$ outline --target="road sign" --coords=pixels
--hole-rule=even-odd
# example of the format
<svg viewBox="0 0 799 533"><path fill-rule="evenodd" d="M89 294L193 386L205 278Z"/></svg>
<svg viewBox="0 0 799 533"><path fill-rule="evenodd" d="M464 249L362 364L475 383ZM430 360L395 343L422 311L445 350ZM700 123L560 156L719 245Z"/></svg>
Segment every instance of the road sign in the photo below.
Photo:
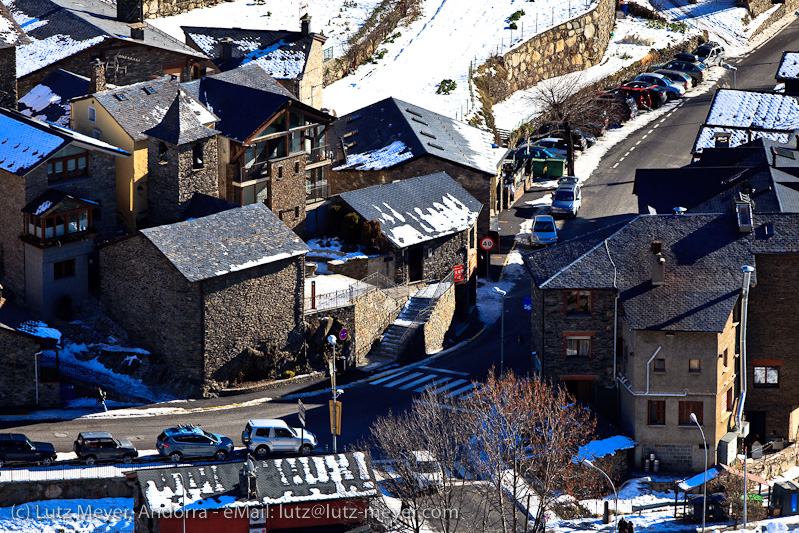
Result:
<svg viewBox="0 0 799 533"><path fill-rule="evenodd" d="M495 245L495 242L493 238L489 236L486 236L480 239L480 246L483 251L489 251L493 249Z"/></svg>
<svg viewBox="0 0 799 533"><path fill-rule="evenodd" d="M304 405L301 400L302 399L298 399L298 416L300 423L303 428L305 428L306 422L306 409Z"/></svg>
<svg viewBox="0 0 799 533"><path fill-rule="evenodd" d="M461 264L453 266L454 280L456 283L465 281L465 274L464 265Z"/></svg>
<svg viewBox="0 0 799 533"><path fill-rule="evenodd" d="M347 339L348 335L348 331L344 328L342 328L339 333L339 338L343 341Z"/></svg>
<svg viewBox="0 0 799 533"><path fill-rule="evenodd" d="M523 309L526 311L531 311L532 309L532 301L530 297L524 297L523 300Z"/></svg>
<svg viewBox="0 0 799 533"><path fill-rule="evenodd" d="M330 421L331 429L331 434L340 435L341 427L341 419L342 403L339 401L329 400Z"/></svg>

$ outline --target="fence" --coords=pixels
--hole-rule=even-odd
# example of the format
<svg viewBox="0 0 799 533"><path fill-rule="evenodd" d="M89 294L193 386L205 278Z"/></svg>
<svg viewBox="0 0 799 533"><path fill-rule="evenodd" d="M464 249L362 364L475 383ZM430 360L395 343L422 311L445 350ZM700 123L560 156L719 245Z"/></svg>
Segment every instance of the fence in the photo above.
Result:
<svg viewBox="0 0 799 533"><path fill-rule="evenodd" d="M320 294L315 294L305 298L305 312L310 313L322 310L349 306L353 304L356 298L361 297L375 290L384 290L397 288L398 286L379 273L374 273L352 284L346 289Z"/></svg>

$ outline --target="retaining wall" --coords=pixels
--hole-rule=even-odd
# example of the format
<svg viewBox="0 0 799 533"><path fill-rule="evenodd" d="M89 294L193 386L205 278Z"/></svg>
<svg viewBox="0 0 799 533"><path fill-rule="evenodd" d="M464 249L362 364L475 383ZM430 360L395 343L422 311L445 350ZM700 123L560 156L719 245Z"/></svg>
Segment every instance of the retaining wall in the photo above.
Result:
<svg viewBox="0 0 799 533"><path fill-rule="evenodd" d="M7 482L0 484L0 507L8 507L34 501L61 499L97 499L119 497L132 498L134 494L134 488L128 485L124 477L116 478L88 479L78 479L47 481Z"/></svg>

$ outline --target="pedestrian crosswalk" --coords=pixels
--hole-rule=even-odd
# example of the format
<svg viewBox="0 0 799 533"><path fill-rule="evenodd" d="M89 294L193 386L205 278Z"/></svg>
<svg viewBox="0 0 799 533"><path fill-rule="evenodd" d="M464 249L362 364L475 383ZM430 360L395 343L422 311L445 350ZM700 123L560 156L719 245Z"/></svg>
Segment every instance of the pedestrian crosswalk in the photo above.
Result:
<svg viewBox="0 0 799 533"><path fill-rule="evenodd" d="M443 369L422 366L409 370L399 369L387 375L370 382L374 386L379 386L397 390L403 390L418 393L431 390L452 398L466 399L472 395L479 384L471 382L467 373Z"/></svg>

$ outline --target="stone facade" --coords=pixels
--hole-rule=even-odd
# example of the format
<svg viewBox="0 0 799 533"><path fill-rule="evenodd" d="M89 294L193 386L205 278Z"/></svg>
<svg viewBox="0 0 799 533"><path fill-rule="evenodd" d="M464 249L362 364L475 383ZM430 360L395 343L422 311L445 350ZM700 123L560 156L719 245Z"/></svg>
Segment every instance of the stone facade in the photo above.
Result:
<svg viewBox="0 0 799 533"><path fill-rule="evenodd" d="M351 278L360 280L374 273L379 273L388 279L394 279L395 275L395 256L391 253L374 257L358 257L343 259L332 260L327 262L327 267L329 271L335 274L340 274Z"/></svg>
<svg viewBox="0 0 799 533"><path fill-rule="evenodd" d="M130 498L139 493L129 484L124 476L115 478L54 480L42 481L14 482L4 482L4 491L0 491L0 506L17 506L35 501L61 499L81 499L92 500L104 498Z"/></svg>
<svg viewBox="0 0 799 533"><path fill-rule="evenodd" d="M5 45L0 47L0 107L11 109L17 109L18 94L17 91L16 66L16 47L12 45L10 46Z"/></svg>
<svg viewBox="0 0 799 533"><path fill-rule="evenodd" d="M20 237L23 233L24 219L21 209L28 203L25 185L25 178L0 169L0 281L4 288L4 297L9 298L12 294L22 296L25 292L24 256L24 245Z"/></svg>
<svg viewBox="0 0 799 533"><path fill-rule="evenodd" d="M0 327L0 360L3 364L3 371L0 375L0 406L35 406L36 390L34 360L35 354L41 350L41 346L37 339L30 335L12 330L5 327Z"/></svg>
<svg viewBox="0 0 799 533"><path fill-rule="evenodd" d="M150 137L148 141L148 161L149 173L147 190L148 194L148 220L154 226L177 222L181 217L186 205L195 193L217 197L219 189L218 182L217 137L208 138L192 143L178 146ZM193 152L195 144L202 145L203 163L202 168L193 168Z"/></svg>
<svg viewBox="0 0 799 533"><path fill-rule="evenodd" d="M323 102L324 72L323 59L323 53L324 41L318 37L313 39L306 65L299 84L299 89L297 95L300 101L317 109L321 109L324 107Z"/></svg>
<svg viewBox="0 0 799 533"><path fill-rule="evenodd" d="M436 303L427 321L423 326L424 336L424 346L426 355L436 353L442 349L445 335L449 329L451 322L455 312L455 285L453 284L439 299Z"/></svg>
<svg viewBox="0 0 799 533"><path fill-rule="evenodd" d="M197 8L201 8L220 4L223 0L192 0L188 1L184 0L143 0L143 7L144 17L149 19L169 16L187 12Z"/></svg>
<svg viewBox="0 0 799 533"><path fill-rule="evenodd" d="M301 234L304 229L305 215L305 174L306 154L301 154L268 162L269 174L267 206L290 228Z"/></svg>

